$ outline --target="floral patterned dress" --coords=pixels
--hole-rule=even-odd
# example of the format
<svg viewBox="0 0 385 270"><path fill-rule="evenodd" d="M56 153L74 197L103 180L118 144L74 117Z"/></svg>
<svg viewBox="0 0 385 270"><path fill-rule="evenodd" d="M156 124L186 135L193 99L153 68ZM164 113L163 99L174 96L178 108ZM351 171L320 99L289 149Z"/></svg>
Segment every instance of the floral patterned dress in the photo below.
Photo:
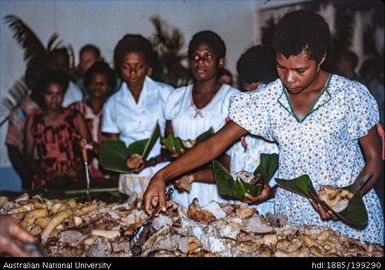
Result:
<svg viewBox="0 0 385 270"><path fill-rule="evenodd" d="M41 169L48 175L54 174L58 176L67 174L70 170L75 169L79 166L80 159L78 154L75 154L74 146L79 137L78 129L77 112L67 109L64 110L65 118L64 122L58 125L46 125L44 121L44 115L41 113L33 115L33 118L31 126L35 146L39 159L38 163ZM33 177L32 190L44 185L52 179L42 178L36 175ZM74 177L73 181L79 181L78 177Z"/></svg>
<svg viewBox="0 0 385 270"><path fill-rule="evenodd" d="M250 93L243 93L233 97L230 107L230 119L253 134L278 142L280 151L278 177L282 179L292 179L308 173L316 190L322 185L330 185L336 187L342 187L352 184L365 165L364 158L359 145L358 139L366 135L370 129L378 123L379 119L378 111L376 102L364 85L336 75L330 75L328 82L310 109L308 114L300 121L295 114L288 93L279 79L269 84L262 90ZM362 230L356 230L339 221L322 221L307 199L288 191L278 188L275 199L275 212L280 212L286 214L291 222L298 225L303 224L325 226L330 227L336 231L368 242L384 244L384 219L379 199L374 190L370 190L363 198L368 214L368 225Z"/></svg>

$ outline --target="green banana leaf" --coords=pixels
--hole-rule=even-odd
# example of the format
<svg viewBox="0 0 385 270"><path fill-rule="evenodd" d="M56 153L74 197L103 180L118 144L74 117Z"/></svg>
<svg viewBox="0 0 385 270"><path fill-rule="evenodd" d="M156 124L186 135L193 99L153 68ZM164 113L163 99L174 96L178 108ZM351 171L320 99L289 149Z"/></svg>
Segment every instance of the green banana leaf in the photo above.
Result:
<svg viewBox="0 0 385 270"><path fill-rule="evenodd" d="M122 141L112 140L103 140L100 146L100 153L99 157L102 166L107 170L113 171L121 173L131 173L132 171L127 167L126 162L129 156L133 154L137 154L141 156L143 160L145 160L153 147L155 143L160 136L160 128L157 122L149 139L140 140L130 144L128 149Z"/></svg>
<svg viewBox="0 0 385 270"><path fill-rule="evenodd" d="M259 174L262 178L262 183L265 184L269 183L269 182L273 177L278 168L279 161L279 155L274 153L273 154L269 154L261 153L260 156L260 163L259 165L253 173L255 176Z"/></svg>
<svg viewBox="0 0 385 270"><path fill-rule="evenodd" d="M162 140L162 144L166 147L168 151L173 152L175 148L175 150L178 157L180 156L187 151L186 147L183 146L182 140L180 137L176 137L172 134L170 134L166 138ZM208 130L198 136L195 140L197 143L205 140L212 136L214 134L214 130L211 126Z"/></svg>
<svg viewBox="0 0 385 270"><path fill-rule="evenodd" d="M71 178L67 176L59 176L54 180L50 182L45 186L38 189L31 193L32 195L38 194L48 199L75 199L80 202L87 201L87 198L85 186L86 186L85 182L79 182L73 183ZM106 180L104 179L92 179L90 183L90 190L91 198L111 203L116 202L123 202L127 200L128 196L119 192L118 189L118 178Z"/></svg>
<svg viewBox="0 0 385 270"><path fill-rule="evenodd" d="M102 140L100 147L100 155L99 153L100 162L104 169L121 173L127 173L132 171L127 167L126 162L127 158L129 157L130 153L124 142L115 140Z"/></svg>
<svg viewBox="0 0 385 270"><path fill-rule="evenodd" d="M178 157L182 155L186 150L184 146L183 145L182 140L178 137L173 136L175 135L170 134L166 138L162 140L162 144L166 146L167 150L171 152L174 152L174 148Z"/></svg>
<svg viewBox="0 0 385 270"><path fill-rule="evenodd" d="M196 143L201 142L211 137L214 133L214 131L212 127L211 126L208 130L196 137Z"/></svg>
<svg viewBox="0 0 385 270"><path fill-rule="evenodd" d="M212 160L212 167L214 174L215 181L220 194L226 197L233 199L241 200L241 201L245 200L245 192L253 196L257 196L261 192L263 188L263 184L252 185L247 183L240 179L233 180L233 178L221 164L221 163L216 160Z"/></svg>
<svg viewBox="0 0 385 270"><path fill-rule="evenodd" d="M319 199L317 193L312 184L310 177L307 175L303 175L294 179L290 180L280 179L276 179L278 186L292 192L312 200L320 204L325 210L329 210L336 214L337 217L343 222L349 226L359 229L363 229L367 225L368 219L367 211L361 196L360 189L373 174L371 173L361 178L356 180L352 185L346 187L342 187L343 189L347 189L354 193L353 198L349 202L347 208L340 212L336 212L331 208L323 201Z"/></svg>

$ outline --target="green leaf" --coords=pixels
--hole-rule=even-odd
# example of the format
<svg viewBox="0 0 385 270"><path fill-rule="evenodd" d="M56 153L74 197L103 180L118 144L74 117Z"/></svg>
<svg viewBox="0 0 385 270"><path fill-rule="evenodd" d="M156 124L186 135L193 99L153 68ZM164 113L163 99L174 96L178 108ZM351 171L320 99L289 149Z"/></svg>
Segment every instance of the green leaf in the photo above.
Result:
<svg viewBox="0 0 385 270"><path fill-rule="evenodd" d="M141 155L143 160L146 160L148 156L148 155L152 149L157 140L160 136L161 132L160 131L159 123L157 122L153 130L151 135L146 144L143 150L144 151L139 154Z"/></svg>
<svg viewBox="0 0 385 270"><path fill-rule="evenodd" d="M278 186L292 192L305 197L309 199L312 199L318 203L320 203L325 210L329 210L333 211L340 220L349 226L359 229L363 229L367 225L368 219L367 211L365 206L359 189L354 192L353 198L349 202L347 208L342 211L338 213L331 208L324 202L320 200L312 184L311 180L308 175L303 175L291 180L280 179L276 179ZM360 183L368 179L372 176L369 175L357 180L351 185L346 187L342 187L342 189L351 189L356 188L357 184L355 184L356 182Z"/></svg>
<svg viewBox="0 0 385 270"><path fill-rule="evenodd" d="M107 170L113 171L121 173L128 173L132 171L127 167L126 162L127 158L129 157L130 153L129 149L125 146L124 142L117 140L102 140L100 147L100 152L99 156L101 165Z"/></svg>
<svg viewBox="0 0 385 270"><path fill-rule="evenodd" d="M121 173L131 173L131 170L127 167L126 162L129 156L133 154L137 154L141 156L144 161L147 158L149 153L153 147L160 135L160 131L159 124L157 123L149 139L140 140L130 144L128 149L122 141L114 140L103 140L100 146L100 161L102 166L107 170L113 171Z"/></svg>
<svg viewBox="0 0 385 270"><path fill-rule="evenodd" d="M196 136L196 140L197 144L199 142L201 142L211 137L214 133L214 131L212 127L211 126L208 130L201 134L197 137Z"/></svg>
<svg viewBox="0 0 385 270"><path fill-rule="evenodd" d="M262 184L268 184L273 177L278 168L279 162L279 155L275 153L271 154L260 153L260 163L259 165L254 172L254 175L260 174L261 175L263 180Z"/></svg>
<svg viewBox="0 0 385 270"><path fill-rule="evenodd" d="M309 199L312 199L312 195L309 193L308 188L311 183L310 184L310 179L308 175L303 175L291 180L280 179L276 179L278 186L292 192L305 197Z"/></svg>
<svg viewBox="0 0 385 270"><path fill-rule="evenodd" d="M171 152L171 154L174 150L172 149L175 149L177 155L180 156L186 151L185 147L183 145L182 140L178 137L176 137L172 134L171 133L168 137L162 140L162 144L166 146L167 150Z"/></svg>
<svg viewBox="0 0 385 270"><path fill-rule="evenodd" d="M173 152L175 148L175 150L179 158L179 156L180 156L188 150L184 147L181 137L177 137L172 134L171 134L166 138L162 140L162 144L166 147L168 151ZM207 139L213 135L214 131L212 127L210 127L210 129L199 135L196 139L196 143L201 142Z"/></svg>
<svg viewBox="0 0 385 270"><path fill-rule="evenodd" d="M252 185L245 182L241 180L234 180L233 178L221 164L218 161L214 160L212 162L212 167L214 174L215 181L218 189L219 193L224 196L233 199L241 200L241 201L245 200L245 193L248 193L253 196L257 196L261 192L263 188L263 184Z"/></svg>

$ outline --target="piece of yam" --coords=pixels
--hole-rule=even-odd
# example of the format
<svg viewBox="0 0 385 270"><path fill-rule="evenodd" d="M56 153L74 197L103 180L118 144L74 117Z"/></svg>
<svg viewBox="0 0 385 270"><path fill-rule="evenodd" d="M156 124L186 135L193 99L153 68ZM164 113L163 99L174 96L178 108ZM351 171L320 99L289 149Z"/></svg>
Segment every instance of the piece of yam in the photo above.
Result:
<svg viewBox="0 0 385 270"><path fill-rule="evenodd" d="M28 212L34 210L34 204L30 203L31 204L26 204L20 207L13 209L8 212L8 214L16 214L24 212Z"/></svg>
<svg viewBox="0 0 385 270"><path fill-rule="evenodd" d="M26 213L22 222L21 221L21 226L25 228L28 228L28 226L32 225L37 218L46 217L48 214L48 210L46 209L36 209Z"/></svg>
<svg viewBox="0 0 385 270"><path fill-rule="evenodd" d="M37 218L34 223L36 225L42 228L43 229L45 229L49 223L51 219L48 217L39 217L41 218Z"/></svg>
<svg viewBox="0 0 385 270"><path fill-rule="evenodd" d="M81 216L89 213L97 209L97 203L95 202L91 203L93 204L87 205L79 209L77 209L74 211L74 215L77 216Z"/></svg>
<svg viewBox="0 0 385 270"><path fill-rule="evenodd" d="M99 236L104 237L110 239L112 239L118 236L120 236L120 232L117 230L92 230L91 235L94 236Z"/></svg>
<svg viewBox="0 0 385 270"><path fill-rule="evenodd" d="M47 241L53 231L63 220L67 218L72 214L70 210L65 210L56 214L51 220L47 226L44 230L41 236L42 240L43 243Z"/></svg>

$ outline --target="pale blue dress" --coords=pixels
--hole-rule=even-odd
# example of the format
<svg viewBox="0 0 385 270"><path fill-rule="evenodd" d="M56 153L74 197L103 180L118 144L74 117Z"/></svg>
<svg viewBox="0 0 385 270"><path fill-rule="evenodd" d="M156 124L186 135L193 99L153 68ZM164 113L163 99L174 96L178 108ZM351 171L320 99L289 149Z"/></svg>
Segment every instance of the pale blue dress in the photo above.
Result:
<svg viewBox="0 0 385 270"><path fill-rule="evenodd" d="M231 103L229 115L233 121L253 134L261 136L278 143L280 151L278 177L282 179L292 179L304 174L309 174L317 191L321 185L331 185L335 187L342 187L353 183L365 164L363 155L360 149L358 139L366 135L371 128L378 123L379 119L377 104L366 87L359 83L336 75L331 75L325 87L318 98L313 104L307 115L301 121L295 116L287 91L279 79L270 83L263 90L249 93L244 93L234 96ZM363 198L368 214L368 224L364 230L356 230L339 221L322 221L307 199L288 191L278 188L275 199L275 212L286 214L291 222L298 225L304 224L326 226L343 234L373 243L384 244L384 219L379 199L373 188Z"/></svg>

